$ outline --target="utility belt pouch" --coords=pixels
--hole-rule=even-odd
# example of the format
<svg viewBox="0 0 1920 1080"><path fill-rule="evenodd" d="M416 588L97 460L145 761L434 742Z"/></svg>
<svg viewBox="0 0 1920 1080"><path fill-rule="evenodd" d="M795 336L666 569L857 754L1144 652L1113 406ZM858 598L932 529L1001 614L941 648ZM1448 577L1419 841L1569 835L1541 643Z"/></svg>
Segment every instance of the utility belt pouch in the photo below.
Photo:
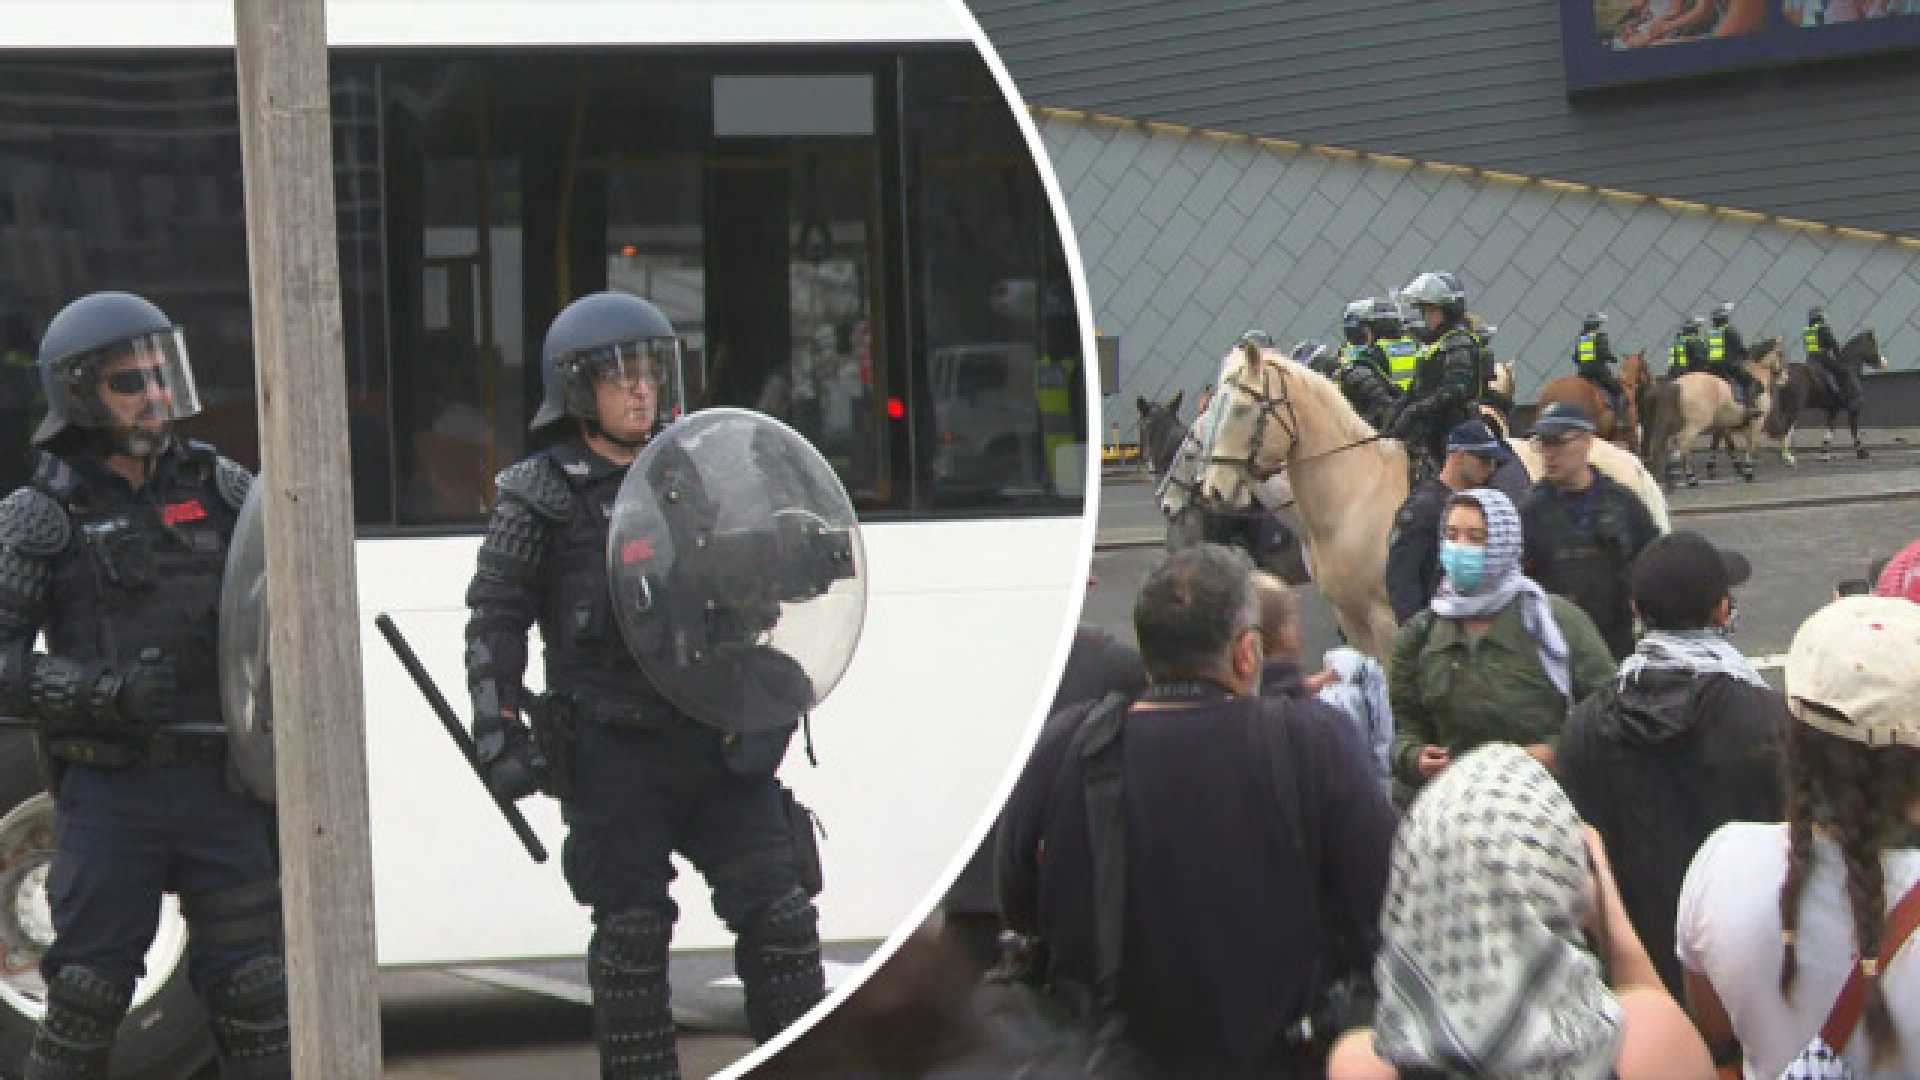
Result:
<svg viewBox="0 0 1920 1080"><path fill-rule="evenodd" d="M551 693L529 700L529 715L535 747L546 760L548 767L546 790L549 795L563 801L571 800L575 791L575 765L578 716L574 699L567 694Z"/></svg>
<svg viewBox="0 0 1920 1080"><path fill-rule="evenodd" d="M145 761L145 755L131 745L101 739L67 736L53 736L46 739L46 755L55 762L74 763L106 768L127 768Z"/></svg>
<svg viewBox="0 0 1920 1080"><path fill-rule="evenodd" d="M816 815L799 801L791 790L783 785L781 789L782 807L790 834L800 884L810 898L818 896L824 887L824 876L818 838L826 833Z"/></svg>

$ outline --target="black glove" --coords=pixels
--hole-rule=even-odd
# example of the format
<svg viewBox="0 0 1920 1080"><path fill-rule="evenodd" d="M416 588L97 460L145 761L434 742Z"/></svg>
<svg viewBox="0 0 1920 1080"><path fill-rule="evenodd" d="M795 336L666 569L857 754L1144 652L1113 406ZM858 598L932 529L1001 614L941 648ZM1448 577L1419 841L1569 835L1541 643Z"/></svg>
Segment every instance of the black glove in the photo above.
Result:
<svg viewBox="0 0 1920 1080"><path fill-rule="evenodd" d="M526 726L516 717L495 713L477 715L475 725L476 756L489 789L498 799L516 801L542 790L546 783L548 765L531 738Z"/></svg>
<svg viewBox="0 0 1920 1080"><path fill-rule="evenodd" d="M30 698L37 714L50 731L108 731L137 724L162 725L173 720L177 681L174 662L155 649L146 649L131 670L122 675L101 661L76 661L62 657L38 656L33 658Z"/></svg>

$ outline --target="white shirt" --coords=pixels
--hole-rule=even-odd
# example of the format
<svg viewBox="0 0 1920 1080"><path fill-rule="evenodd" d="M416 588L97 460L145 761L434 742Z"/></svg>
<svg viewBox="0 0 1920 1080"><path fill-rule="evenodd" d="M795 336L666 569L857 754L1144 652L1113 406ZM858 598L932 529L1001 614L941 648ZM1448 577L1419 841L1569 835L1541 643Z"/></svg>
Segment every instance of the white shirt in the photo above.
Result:
<svg viewBox="0 0 1920 1080"><path fill-rule="evenodd" d="M1787 825L1734 822L1719 828L1699 849L1687 873L1676 916L1676 951L1683 966L1711 981L1743 1046L1747 1080L1775 1080L1825 1023L1856 954L1843 859L1834 843L1815 832L1812 869L1802 889L1796 943L1798 971L1790 1003L1777 988L1783 951L1778 892L1787 872ZM1858 1077L1920 1077L1920 1028L1911 1019L1920 1015L1920 933L1915 933L1880 976L1884 992L1902 1038L1896 1059L1880 1072L1869 1072L1870 1044L1863 1019L1847 1043L1843 1056ZM1920 848L1884 852L1886 903L1890 909L1920 877Z"/></svg>

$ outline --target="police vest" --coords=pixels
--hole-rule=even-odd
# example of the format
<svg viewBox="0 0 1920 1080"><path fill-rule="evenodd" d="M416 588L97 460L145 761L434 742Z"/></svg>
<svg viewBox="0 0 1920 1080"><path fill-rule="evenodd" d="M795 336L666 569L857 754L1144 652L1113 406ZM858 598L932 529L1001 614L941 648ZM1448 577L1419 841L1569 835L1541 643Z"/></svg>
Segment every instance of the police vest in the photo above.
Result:
<svg viewBox="0 0 1920 1080"><path fill-rule="evenodd" d="M1716 327L1707 336L1710 363L1717 365L1723 362L1726 356L1724 330Z"/></svg>
<svg viewBox="0 0 1920 1080"><path fill-rule="evenodd" d="M1036 401L1039 415L1046 470L1056 489L1061 487L1057 470L1072 466L1058 461L1058 448L1084 440L1084 435L1076 431L1072 415L1072 398L1068 364L1064 360L1042 355L1036 366Z"/></svg>
<svg viewBox="0 0 1920 1080"><path fill-rule="evenodd" d="M1583 367L1593 364L1597 357L1597 334L1585 334L1578 339L1576 351L1578 365Z"/></svg>
<svg viewBox="0 0 1920 1080"><path fill-rule="evenodd" d="M1683 335L1676 338L1670 350L1670 363L1672 368L1676 370L1684 370L1687 366L1686 337Z"/></svg>
<svg viewBox="0 0 1920 1080"><path fill-rule="evenodd" d="M1411 339L1403 336L1384 340L1379 343L1387 357L1389 378L1399 390L1404 391L1409 387L1413 380L1425 351Z"/></svg>
<svg viewBox="0 0 1920 1080"><path fill-rule="evenodd" d="M1340 355L1340 364L1343 368L1360 361L1364 354L1366 347L1350 343L1342 347Z"/></svg>
<svg viewBox="0 0 1920 1080"><path fill-rule="evenodd" d="M1820 341L1818 325L1809 325L1803 329L1803 341L1807 356L1811 358L1818 354L1823 348Z"/></svg>

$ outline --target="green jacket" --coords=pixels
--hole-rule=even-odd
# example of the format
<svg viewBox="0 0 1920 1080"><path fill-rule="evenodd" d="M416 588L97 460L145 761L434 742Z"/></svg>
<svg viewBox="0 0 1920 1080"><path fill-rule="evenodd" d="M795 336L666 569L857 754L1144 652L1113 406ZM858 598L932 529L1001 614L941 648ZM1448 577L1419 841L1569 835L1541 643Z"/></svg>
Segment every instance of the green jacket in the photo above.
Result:
<svg viewBox="0 0 1920 1080"><path fill-rule="evenodd" d="M1522 744L1555 742L1573 705L1604 685L1617 670L1606 644L1592 620L1571 601L1550 594L1551 610L1569 647L1573 701L1566 701L1554 687L1540 663L1536 644L1522 626L1519 603L1509 604L1477 641L1459 621L1438 618L1431 608L1419 612L1399 630L1389 666L1389 698L1396 729L1389 758L1396 778L1416 789L1425 782L1416 768L1420 749L1427 744L1446 746L1454 760L1483 743L1500 741Z"/></svg>

